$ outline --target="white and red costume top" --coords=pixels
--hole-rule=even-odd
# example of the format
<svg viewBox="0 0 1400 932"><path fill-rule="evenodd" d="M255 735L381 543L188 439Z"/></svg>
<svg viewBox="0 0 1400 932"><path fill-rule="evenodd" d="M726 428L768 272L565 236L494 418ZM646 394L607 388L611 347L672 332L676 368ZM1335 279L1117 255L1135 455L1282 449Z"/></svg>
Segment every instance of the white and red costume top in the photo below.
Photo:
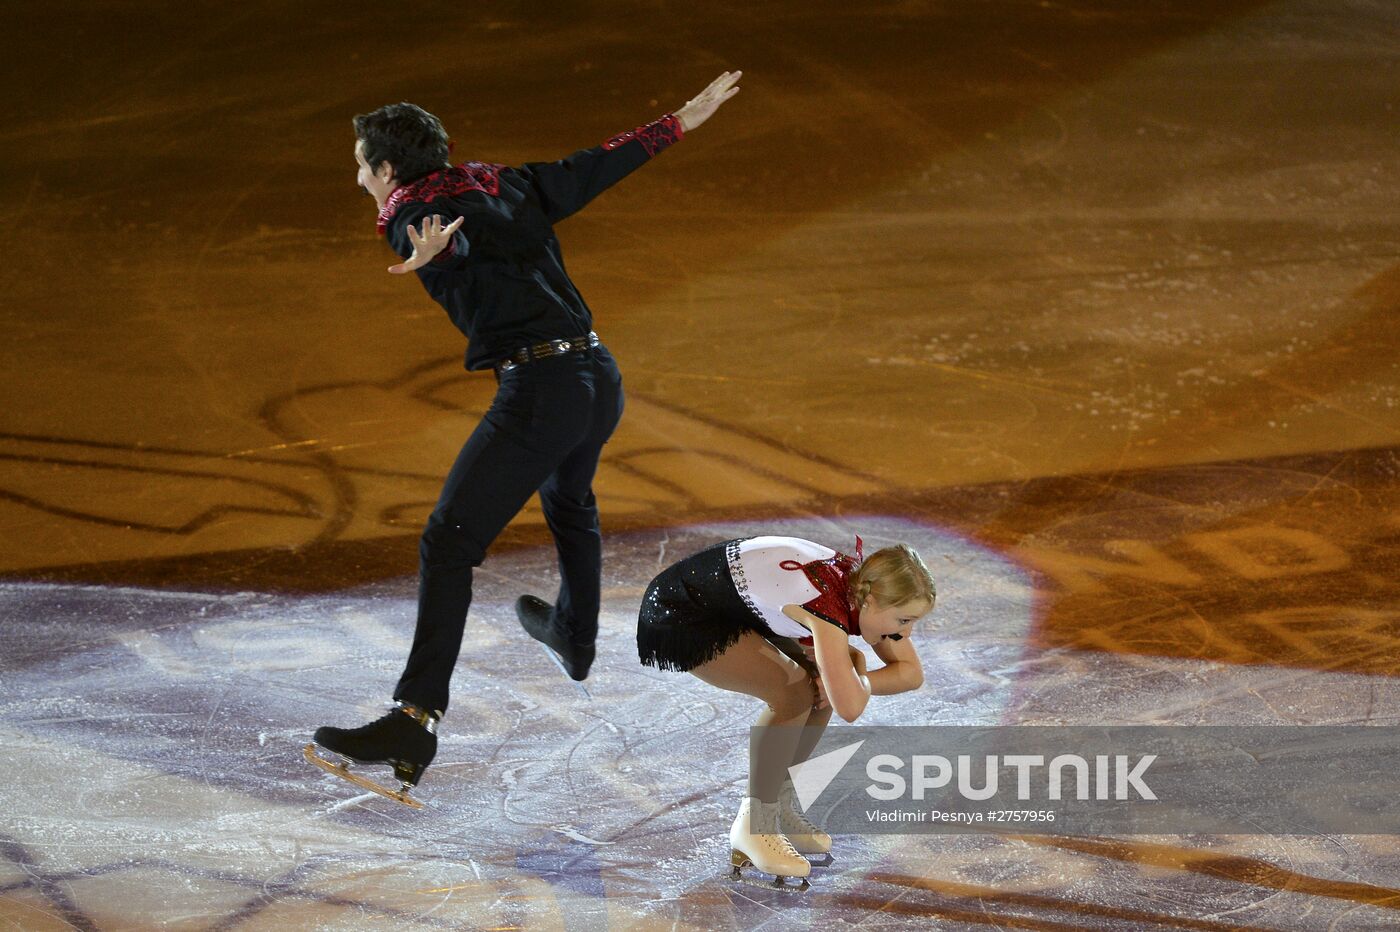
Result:
<svg viewBox="0 0 1400 932"><path fill-rule="evenodd" d="M849 605L849 580L863 558L861 540L856 538L856 556L852 557L806 539L777 536L762 536L732 541L726 546L726 558L736 591L751 611L777 635L796 639L805 644L813 643L809 630L783 613L783 606L796 604L817 617L843 630L849 636L860 636L859 609Z"/></svg>

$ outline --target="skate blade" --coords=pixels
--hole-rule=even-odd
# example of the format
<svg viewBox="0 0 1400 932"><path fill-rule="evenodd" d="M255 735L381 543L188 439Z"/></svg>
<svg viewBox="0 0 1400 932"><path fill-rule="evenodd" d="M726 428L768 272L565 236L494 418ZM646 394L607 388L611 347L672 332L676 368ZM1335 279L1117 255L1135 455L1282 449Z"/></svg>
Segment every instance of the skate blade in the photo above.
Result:
<svg viewBox="0 0 1400 932"><path fill-rule="evenodd" d="M333 775L355 785L414 809L423 809L423 803L415 799L402 790L393 790L358 774L351 772L344 763L335 763L320 756L316 751L314 744L308 743L304 749L304 755L307 761Z"/></svg>
<svg viewBox="0 0 1400 932"><path fill-rule="evenodd" d="M830 852L818 855L804 853L804 857L808 859L810 864L814 867L828 867L835 863L834 858Z"/></svg>
<svg viewBox="0 0 1400 932"><path fill-rule="evenodd" d="M804 892L810 888L809 878L805 877L798 878L787 875L767 875L773 877L772 881L764 883L755 878L752 874L746 875L742 873L741 868L746 867L757 873L758 869L748 857L737 851L732 851L730 880L749 886L770 889L775 888L795 892ZM798 881L793 884L788 881Z"/></svg>
<svg viewBox="0 0 1400 932"><path fill-rule="evenodd" d="M536 641L550 659L560 671L578 690L583 697L591 700L591 695L583 682L575 680L571 677L561 657L551 648L542 642Z"/></svg>

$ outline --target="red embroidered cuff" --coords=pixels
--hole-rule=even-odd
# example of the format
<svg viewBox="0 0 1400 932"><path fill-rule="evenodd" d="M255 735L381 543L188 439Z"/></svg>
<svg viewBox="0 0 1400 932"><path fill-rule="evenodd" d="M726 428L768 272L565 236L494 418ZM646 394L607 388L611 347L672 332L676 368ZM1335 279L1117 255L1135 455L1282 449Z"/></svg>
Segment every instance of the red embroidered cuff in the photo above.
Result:
<svg viewBox="0 0 1400 932"><path fill-rule="evenodd" d="M640 141L650 157L682 139L684 135L679 119L672 114L667 114L661 118L631 131L615 135L603 143L603 149L611 151L634 139Z"/></svg>

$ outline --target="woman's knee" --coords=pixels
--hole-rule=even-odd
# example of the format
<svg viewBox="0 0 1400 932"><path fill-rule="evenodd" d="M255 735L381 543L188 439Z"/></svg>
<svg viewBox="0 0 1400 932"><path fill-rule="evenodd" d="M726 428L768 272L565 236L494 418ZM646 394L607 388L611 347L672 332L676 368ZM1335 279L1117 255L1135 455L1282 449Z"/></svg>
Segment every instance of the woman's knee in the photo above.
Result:
<svg viewBox="0 0 1400 932"><path fill-rule="evenodd" d="M815 684L804 669L755 632L746 631L720 655L689 671L701 680L723 689L747 694L764 702L781 718L788 719L804 713L816 702Z"/></svg>
<svg viewBox="0 0 1400 932"><path fill-rule="evenodd" d="M786 721L798 718L806 718L814 705L816 698L815 690L810 680L804 676L800 682L788 684L763 698L778 719Z"/></svg>

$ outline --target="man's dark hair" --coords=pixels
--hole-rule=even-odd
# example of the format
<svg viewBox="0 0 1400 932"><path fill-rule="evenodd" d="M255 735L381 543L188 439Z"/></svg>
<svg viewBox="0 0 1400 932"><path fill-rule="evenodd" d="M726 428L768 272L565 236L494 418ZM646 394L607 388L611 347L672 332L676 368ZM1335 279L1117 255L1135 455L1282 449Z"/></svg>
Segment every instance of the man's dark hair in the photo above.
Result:
<svg viewBox="0 0 1400 932"><path fill-rule="evenodd" d="M362 153L367 163L376 171L384 160L390 163L400 184L408 184L447 165L449 157L449 139L441 123L434 115L411 103L402 102L385 106L368 114L357 115L352 119L356 136L362 143Z"/></svg>

